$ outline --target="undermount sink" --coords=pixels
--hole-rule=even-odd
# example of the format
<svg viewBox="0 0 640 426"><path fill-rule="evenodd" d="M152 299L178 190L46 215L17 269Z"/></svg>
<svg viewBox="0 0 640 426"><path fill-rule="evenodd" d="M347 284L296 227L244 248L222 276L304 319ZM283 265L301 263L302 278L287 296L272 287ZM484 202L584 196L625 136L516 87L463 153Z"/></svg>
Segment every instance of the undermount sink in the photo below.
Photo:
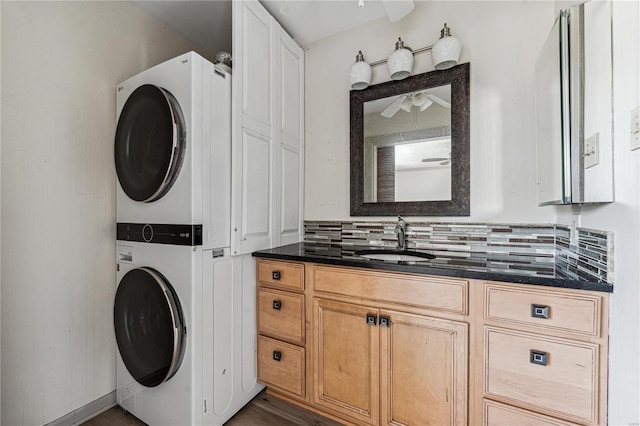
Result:
<svg viewBox="0 0 640 426"><path fill-rule="evenodd" d="M426 253L407 250L381 249L368 249L368 250L355 251L355 255L366 258L375 260L404 261L422 261L434 259L434 255Z"/></svg>

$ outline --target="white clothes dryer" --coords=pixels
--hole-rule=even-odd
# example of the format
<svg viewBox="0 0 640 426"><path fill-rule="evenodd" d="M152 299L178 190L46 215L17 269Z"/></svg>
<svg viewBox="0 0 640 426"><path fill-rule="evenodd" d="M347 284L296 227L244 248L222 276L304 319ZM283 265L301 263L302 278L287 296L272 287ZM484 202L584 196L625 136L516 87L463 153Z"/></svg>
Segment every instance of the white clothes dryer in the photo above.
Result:
<svg viewBox="0 0 640 426"><path fill-rule="evenodd" d="M117 404L149 425L203 425L220 426L263 389L256 379L255 272L250 266L251 256L229 257L228 249L204 250L198 247L119 241L117 247L117 287L114 305L114 325L118 349L116 365Z"/></svg>
<svg viewBox="0 0 640 426"><path fill-rule="evenodd" d="M117 85L117 124L114 154L117 177L116 218L118 225L118 239L125 239L134 234L139 234L157 243L193 245L202 245L206 248L228 247L230 243L230 196L231 81L231 75L192 51L151 68ZM168 240L161 236L173 236Z"/></svg>

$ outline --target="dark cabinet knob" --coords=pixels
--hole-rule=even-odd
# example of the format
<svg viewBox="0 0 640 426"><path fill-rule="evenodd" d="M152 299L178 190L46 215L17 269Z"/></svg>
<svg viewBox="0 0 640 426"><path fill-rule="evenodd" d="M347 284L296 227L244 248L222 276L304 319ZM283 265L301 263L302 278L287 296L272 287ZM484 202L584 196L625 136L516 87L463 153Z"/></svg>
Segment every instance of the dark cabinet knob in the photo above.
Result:
<svg viewBox="0 0 640 426"><path fill-rule="evenodd" d="M377 323L377 316L374 314L367 314L366 317L366 321L367 325L375 326Z"/></svg>
<svg viewBox="0 0 640 426"><path fill-rule="evenodd" d="M531 304L531 317L538 318L548 319L549 317L549 306L545 305L533 304Z"/></svg>
<svg viewBox="0 0 640 426"><path fill-rule="evenodd" d="M280 310L282 306L282 302L279 300L273 300L272 305L273 309L276 310Z"/></svg>
<svg viewBox="0 0 640 426"><path fill-rule="evenodd" d="M275 280L280 280L281 278L281 272L279 271L272 271L272 279Z"/></svg>
<svg viewBox="0 0 640 426"><path fill-rule="evenodd" d="M273 351L273 360L280 362L282 358L282 355L280 351Z"/></svg>
<svg viewBox="0 0 640 426"><path fill-rule="evenodd" d="M384 316L380 316L379 319L379 326L384 327L390 327L391 322L389 317Z"/></svg>
<svg viewBox="0 0 640 426"><path fill-rule="evenodd" d="M543 351L531 350L530 351L530 363L539 365L546 366L548 362L548 353Z"/></svg>

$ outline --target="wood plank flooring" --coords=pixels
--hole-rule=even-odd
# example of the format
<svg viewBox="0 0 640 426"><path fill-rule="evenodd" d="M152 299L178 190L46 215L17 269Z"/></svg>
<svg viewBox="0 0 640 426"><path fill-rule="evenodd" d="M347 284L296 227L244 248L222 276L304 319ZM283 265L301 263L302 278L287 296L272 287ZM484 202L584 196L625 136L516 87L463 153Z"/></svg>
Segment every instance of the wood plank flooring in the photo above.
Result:
<svg viewBox="0 0 640 426"><path fill-rule="evenodd" d="M226 423L225 426L340 426L340 424L317 414L303 409L267 394L263 391ZM147 426L142 422L132 415L127 413L118 406L116 406L82 424L82 426Z"/></svg>

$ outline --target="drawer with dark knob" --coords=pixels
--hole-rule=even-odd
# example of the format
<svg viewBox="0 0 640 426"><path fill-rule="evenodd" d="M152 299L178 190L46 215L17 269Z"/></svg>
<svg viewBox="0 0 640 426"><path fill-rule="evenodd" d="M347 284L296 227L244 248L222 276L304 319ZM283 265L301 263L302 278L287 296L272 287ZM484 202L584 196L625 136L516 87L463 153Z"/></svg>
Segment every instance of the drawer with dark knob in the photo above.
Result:
<svg viewBox="0 0 640 426"><path fill-rule="evenodd" d="M257 278L260 284L296 290L304 290L304 265L299 263L258 259L257 262Z"/></svg>
<svg viewBox="0 0 640 426"><path fill-rule="evenodd" d="M280 391L304 398L305 392L305 349L300 347L262 336L258 336L258 380L262 383L274 388Z"/></svg>
<svg viewBox="0 0 640 426"><path fill-rule="evenodd" d="M268 288L260 287L258 290L258 333L266 335L293 343L303 345L305 341L304 296L303 294L292 293Z"/></svg>
<svg viewBox="0 0 640 426"><path fill-rule="evenodd" d="M508 287L501 285L485 284L485 319L490 320L503 321L512 325L533 326L543 329L552 330L596 337L600 335L600 331L602 304L602 296L584 292L568 292L557 289L549 290L526 287Z"/></svg>
<svg viewBox="0 0 640 426"><path fill-rule="evenodd" d="M597 423L598 415L599 345L591 343L545 336L536 334L490 327L485 327L484 340L487 353L485 360L485 396L497 397L539 412L545 412L550 415L561 416L580 422Z"/></svg>

